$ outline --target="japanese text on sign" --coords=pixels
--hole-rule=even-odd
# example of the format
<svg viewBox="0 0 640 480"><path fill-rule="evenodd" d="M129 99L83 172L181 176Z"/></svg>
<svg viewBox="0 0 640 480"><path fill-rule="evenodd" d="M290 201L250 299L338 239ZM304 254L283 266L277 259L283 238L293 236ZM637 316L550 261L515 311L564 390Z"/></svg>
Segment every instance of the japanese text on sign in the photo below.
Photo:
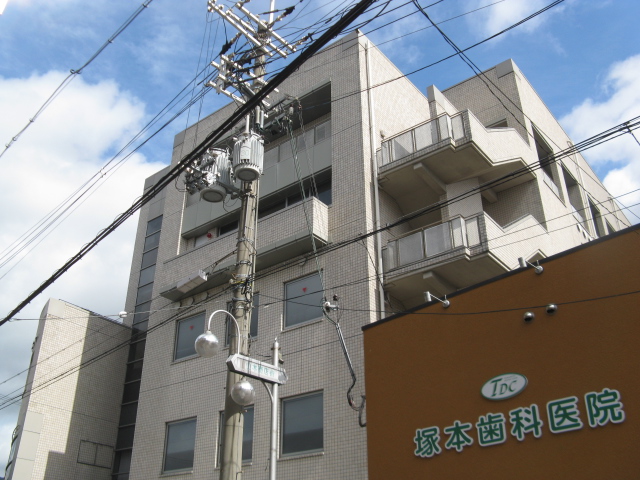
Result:
<svg viewBox="0 0 640 480"><path fill-rule="evenodd" d="M485 447L506 443L508 433L519 441L523 441L528 434L539 439L542 435L543 423L538 405L533 404L527 407L519 407L508 412L508 423L504 413L489 413L480 416L475 426L476 438L479 445ZM591 428L602 427L609 423L621 423L626 419L618 390L605 388L600 392L590 392L584 395L584 401L588 423ZM573 396L549 401L546 406L547 426L552 433L557 434L582 429L584 425L580 417L577 397ZM441 453L441 439L439 426L417 429L414 440L416 448L414 452L417 457L429 458ZM473 425L455 420L453 425L444 428L443 432L447 437L443 447L450 450L454 449L458 452L462 452L464 448L473 445L475 439L469 434L473 429Z"/></svg>

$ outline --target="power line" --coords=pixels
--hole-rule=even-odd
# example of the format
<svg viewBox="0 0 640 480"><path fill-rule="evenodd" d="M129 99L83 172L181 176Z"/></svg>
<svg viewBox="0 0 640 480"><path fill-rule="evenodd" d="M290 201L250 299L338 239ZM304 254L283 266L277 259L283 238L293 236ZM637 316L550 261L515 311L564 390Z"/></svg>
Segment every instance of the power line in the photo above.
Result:
<svg viewBox="0 0 640 480"><path fill-rule="evenodd" d="M40 229L37 234L33 233L34 236L25 243L22 243L22 238L25 238L25 236L28 236L29 232L25 233L20 239L16 240L12 246L13 252L6 261L0 264L0 268L1 268L14 258L36 240L36 237L38 237L46 230L51 227L57 228L64 219L59 222L55 227L52 226L56 221L60 219L62 215L66 213L67 218L71 212L68 212L70 206L66 208L52 220ZM157 118L158 118L159 114L157 114L153 121L148 124L138 135L124 147L114 157L96 174L91 178L94 178L99 175L99 177L94 183L87 187L87 191L97 184L98 181L105 179L106 174L111 172L109 171L105 172L104 168L105 168L119 155L129 146L133 143L133 141L141 135L144 131L148 129L148 127L154 123ZM42 220L40 224L36 224L32 229L36 228L44 222L57 211L62 208L65 202L63 202L57 209L52 211L49 215ZM141 144L120 161L117 165L126 160L134 153L146 143L146 141ZM166 123L157 131L156 131L154 135L156 134L168 125L173 119L177 118L177 115L172 118L172 120ZM81 193L79 197L74 200L71 204L72 205L78 201L80 197L84 196L88 192L84 191L86 192ZM85 185L75 192L77 193L83 189L92 179L90 179ZM196 101L193 98L189 105L189 106L193 105ZM199 97L200 100L202 100L204 93L204 91ZM35 245L37 245L43 240L47 237L45 236ZM160 112L161 113L173 102L169 102L171 103ZM69 201L73 198L73 195L66 200ZM9 271L14 268L18 264L16 263ZM451 19L440 22L442 23L451 20ZM181 113L185 110L184 108L179 112ZM7 272L2 276L4 277L8 272ZM464 15L473 11L462 14ZM509 30L508 28L502 32ZM549 6L544 8L550 8ZM335 47L329 47L330 49ZM480 8L485 8L484 6ZM377 87L374 86L370 88ZM19 259L18 263L21 261ZM473 10L475 11L479 9ZM325 49L325 51L327 50L329 49ZM340 99L334 100L336 101ZM440 2L435 2L438 3ZM456 18L458 17L453 17ZM398 77L401 78L403 77ZM150 137L151 138L154 136Z"/></svg>
<svg viewBox="0 0 640 480"><path fill-rule="evenodd" d="M218 292L211 298L208 297L201 301L183 308L189 310L193 310L197 307L209 304L213 300L220 297L229 291L230 287L226 287L226 288ZM276 301L261 305L262 308L266 308L273 304L289 302L298 303L304 305L308 305L301 302L295 302L295 298L299 298L306 295L301 295L297 297L293 297L286 299L274 297L263 293L260 295L262 295L268 298L274 298ZM367 277L369 278L359 279L342 284L330 286L330 288L334 290L355 285L359 283L367 282L373 279L373 277ZM154 326L147 331L147 334L167 324L173 320L182 316L185 312L178 312L161 323ZM342 311L350 311L375 312L378 310L349 309L345 308L341 308ZM478 314L495 312L500 311L509 311L504 309L488 312L473 312L467 314ZM411 313L410 311L395 311L394 314ZM573 224L554 230L557 231L564 228L569 228L573 226ZM168 310L166 309L156 310L150 312L155 313ZM122 346L121 344L113 349L114 352L120 349ZM549 221L557 219L570 214L566 214L549 220ZM498 248L510 245L511 244L504 244L493 248ZM520 307L510 310L529 308L535 308L533 307ZM60 375L70 374L74 371L67 371ZM631 292L629 293L617 294L620 295L625 295L639 292ZM503 238L508 235L516 232L511 232L499 238ZM561 304L577 303L577 301L572 302L565 302ZM128 339L123 345L127 345L131 342ZM24 372L20 372L3 383ZM15 401L17 397L14 397L7 401ZM0 409L4 408L4 403L0 403ZM39 386L39 388L44 388L46 385ZM276 273L270 271L269 275ZM603 298L610 298L612 296L602 297ZM323 292L325 292L327 288L323 288ZM517 241L511 243L519 243ZM518 230L523 232L523 229ZM47 361L50 357L44 360ZM78 369L83 367L81 365ZM288 268L291 265L287 265ZM90 359L91 362L94 359ZM42 362L38 362L39 365ZM31 369L34 366L30 366ZM49 321L50 319L45 320Z"/></svg>
<svg viewBox="0 0 640 480"><path fill-rule="evenodd" d="M71 69L70 73L54 91L24 127L15 135L11 139L5 146L4 150L0 154L0 158L38 118L77 75L81 74L84 69L88 66L124 31L153 0L147 0L137 8L134 12L103 44L79 69Z"/></svg>
<svg viewBox="0 0 640 480"><path fill-rule="evenodd" d="M119 215L113 223L99 233L92 241L87 244L48 279L13 310L0 322L0 327L35 298L111 233L181 174L194 160L204 154L209 146L217 141L255 107L259 106L264 98L300 67L307 60L342 31L348 25L370 7L376 0L361 0L350 12L337 22L318 39L310 45L282 71L270 80L260 91L250 98L224 122L210 133L195 149L182 159L154 185L146 192L126 211Z"/></svg>

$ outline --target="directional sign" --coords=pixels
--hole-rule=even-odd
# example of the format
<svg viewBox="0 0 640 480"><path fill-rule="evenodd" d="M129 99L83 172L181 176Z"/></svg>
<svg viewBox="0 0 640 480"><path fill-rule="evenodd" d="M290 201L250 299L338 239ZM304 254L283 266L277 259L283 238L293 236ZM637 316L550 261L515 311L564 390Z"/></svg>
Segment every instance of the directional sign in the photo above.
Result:
<svg viewBox="0 0 640 480"><path fill-rule="evenodd" d="M234 354L229 356L226 363L229 369L234 372L244 374L250 377L272 383L284 384L288 379L285 370L264 362L259 361L249 357L239 354Z"/></svg>

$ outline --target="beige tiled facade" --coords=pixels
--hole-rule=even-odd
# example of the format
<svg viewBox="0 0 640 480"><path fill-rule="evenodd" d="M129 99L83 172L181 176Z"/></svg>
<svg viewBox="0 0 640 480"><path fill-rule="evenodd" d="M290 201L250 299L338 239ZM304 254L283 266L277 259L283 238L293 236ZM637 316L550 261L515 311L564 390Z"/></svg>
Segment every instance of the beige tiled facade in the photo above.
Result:
<svg viewBox="0 0 640 480"><path fill-rule="evenodd" d="M445 90L415 86L365 37L355 32L316 55L285 82L271 102L299 98L306 123L293 134L309 134L306 151L297 152L304 180L331 181L330 206L317 199L291 204L258 220L258 260L254 291L260 294L257 337L250 342L250 356L270 362L272 342L278 337L289 381L280 388L281 399L322 392L322 450L295 456L277 455L279 479L367 479L366 429L359 426L358 413L347 404L347 392L353 382L334 325L323 318L318 304L318 318L292 327L285 326L285 283L322 271L326 299L337 295L340 308L333 318L340 323L357 381L351 393L357 405L365 392L361 326L424 303L424 291L441 296L519 267L519 257L533 262L598 236L588 200L599 210L600 234L629 224L579 153L548 164L551 177L540 169L533 128L557 154L570 140L514 63L509 60L485 72L494 93L477 77ZM227 350L208 360L194 355L174 361L178 320L227 308L231 295L228 282L235 260L236 232L224 230L237 217L238 199L219 207L186 195L179 180L141 210L125 310L136 311L149 222L162 217L133 444L129 474L115 479L207 479L218 477L219 416L224 407ZM287 202L299 189L292 154L286 152L286 137L266 137L266 156L280 161L265 168L260 203ZM271 403L266 390L256 383L252 459L243 466L244 480L267 477ZM193 466L180 472L163 472L167 424L196 418ZM176 136L171 164L175 164L236 109L230 104ZM205 282L190 290L177 287L202 270L207 274ZM224 320L214 316L212 331L224 338ZM146 189L165 173L166 169L147 180Z"/></svg>
<svg viewBox="0 0 640 480"><path fill-rule="evenodd" d="M122 324L57 299L50 299L42 312L16 429L12 459L7 468L7 479L20 480L51 479L110 479L119 417L119 400L122 394L126 359L126 345L131 333L130 329Z"/></svg>
<svg viewBox="0 0 640 480"><path fill-rule="evenodd" d="M330 157L332 201L328 207L314 198L309 210L313 212L313 234L327 240L329 247L346 241L345 246L314 258L310 248L258 270L254 291L260 292L258 335L249 348L251 356L268 361L273 340L278 336L289 381L279 390L283 399L314 392L323 392L323 452L278 459L278 479L366 479L366 429L358 425L358 415L346 402L351 379L333 324L321 319L290 328L283 327L285 283L322 270L326 297L339 296L341 326L358 381L353 391L357 404L365 393L360 326L381 319L376 274L379 270L376 250L416 229L452 219L482 217L481 245L453 250L435 259L436 264L450 265L446 273L429 275L434 261L416 262L384 273L386 310L415 307L416 298L394 299L394 282L402 286L403 278L441 295L518 267L518 257L535 260L586 241L565 201L545 184L540 170L532 170L512 186L475 194L429 214L352 243L348 241L386 224L393 224L421 203L396 198L402 187L388 189L385 174L398 166L380 166L372 156L370 135L376 150L395 135L443 114L463 116L468 138L454 141L442 162L465 162L464 141L487 157L479 175L442 179L426 168L434 178L421 185L439 184L443 190L430 193L437 200L451 199L481 185L488 171L510 162L534 168L539 160L531 136L531 121L556 145L567 146L568 138L511 60L486 73L518 106L502 101L515 116L510 116L480 80L472 79L441 92L431 87L429 96L421 93L363 36L352 35L315 56L279 90L292 97L301 97L330 83L330 112L321 118L331 122ZM169 187L164 202L162 235L149 328L162 325L148 333L130 479L161 477L166 423L189 418L197 418L193 470L175 476L187 479L215 478L218 473L219 412L224 409L225 353L211 359L194 357L172 362L177 319L226 308L230 295L224 282L173 301L160 295L177 282L201 269L219 271L221 265L233 265L236 232L216 237L216 212L187 218L185 212L194 204L182 191ZM268 467L270 400L265 390L256 383L252 462L243 467L243 479L264 478ZM258 221L258 249L284 241L299 232L309 233L303 214L300 203ZM222 121L232 110L227 106L175 138L173 164L196 142ZM573 176L592 178L594 174L579 155L561 161ZM583 198L588 195L610 207L607 193L597 179L581 189ZM417 172L400 195L422 196ZM614 228L620 228L626 221L617 209L607 219ZM191 236L211 232L213 237L196 248ZM459 281L453 281L461 254L467 271ZM380 217L376 220L375 185L378 167ZM224 332L223 321L214 317L213 331ZM409 159L411 169L422 164L420 154ZM507 128L489 129L485 127L507 119ZM134 309L135 290L131 289L126 309ZM137 272L134 264L130 285L137 285ZM140 225L153 217L143 210ZM279 140L265 146L267 151L283 143ZM273 189L260 201L268 202ZM587 233L594 236L587 219ZM366 87L386 83L370 91ZM316 107L302 103L302 109Z"/></svg>

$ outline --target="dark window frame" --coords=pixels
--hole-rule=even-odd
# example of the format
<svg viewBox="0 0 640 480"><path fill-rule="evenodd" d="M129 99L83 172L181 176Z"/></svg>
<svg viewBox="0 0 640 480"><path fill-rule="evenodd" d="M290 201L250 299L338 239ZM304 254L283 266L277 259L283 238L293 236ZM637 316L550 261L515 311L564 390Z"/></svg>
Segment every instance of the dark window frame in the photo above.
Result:
<svg viewBox="0 0 640 480"><path fill-rule="evenodd" d="M189 418L165 423L165 437L163 455L162 473L169 473L188 472L193 470L195 454L195 446L197 434L197 417L193 417ZM191 457L190 461L191 465L189 466L178 468L167 468L167 458L171 428L179 425L192 424L194 425L193 430L193 446L191 450Z"/></svg>
<svg viewBox="0 0 640 480"><path fill-rule="evenodd" d="M204 333L204 328L206 320L206 312L200 312L200 313L176 320L176 323L174 340L173 361L181 361L187 359L198 357L197 351L196 353L194 343L198 335ZM178 346L180 339L180 325L191 320L202 320L202 327L199 329L195 329L195 335L190 343L193 348L193 353L182 355L178 357Z"/></svg>
<svg viewBox="0 0 640 480"><path fill-rule="evenodd" d="M324 295L320 274L316 272L288 281L284 283L284 311L283 328L286 329L313 322L322 318L321 301ZM300 305L305 310L311 311L315 306L304 302L310 301L303 299L312 295L320 297L317 305L318 315L291 323L291 319L294 312L290 310L290 304L292 309L296 305ZM290 296L288 287L300 282L310 279L315 276L319 279L318 280L320 290L315 290L309 293L305 293L302 295L296 295Z"/></svg>
<svg viewBox="0 0 640 480"><path fill-rule="evenodd" d="M280 438L280 456L284 458L305 455L315 454L324 452L325 443L324 440L324 412L325 408L324 397L324 392L321 390L281 399ZM298 437L294 440L288 440L284 437L291 434L287 432L287 404L313 398L314 397L320 397L321 434L320 445L310 448L305 448L298 450L291 450L287 448L287 442L298 447L304 443ZM310 414L308 406L304 407L305 415L307 419ZM301 432L297 432L299 436ZM313 430L308 431L313 433Z"/></svg>

